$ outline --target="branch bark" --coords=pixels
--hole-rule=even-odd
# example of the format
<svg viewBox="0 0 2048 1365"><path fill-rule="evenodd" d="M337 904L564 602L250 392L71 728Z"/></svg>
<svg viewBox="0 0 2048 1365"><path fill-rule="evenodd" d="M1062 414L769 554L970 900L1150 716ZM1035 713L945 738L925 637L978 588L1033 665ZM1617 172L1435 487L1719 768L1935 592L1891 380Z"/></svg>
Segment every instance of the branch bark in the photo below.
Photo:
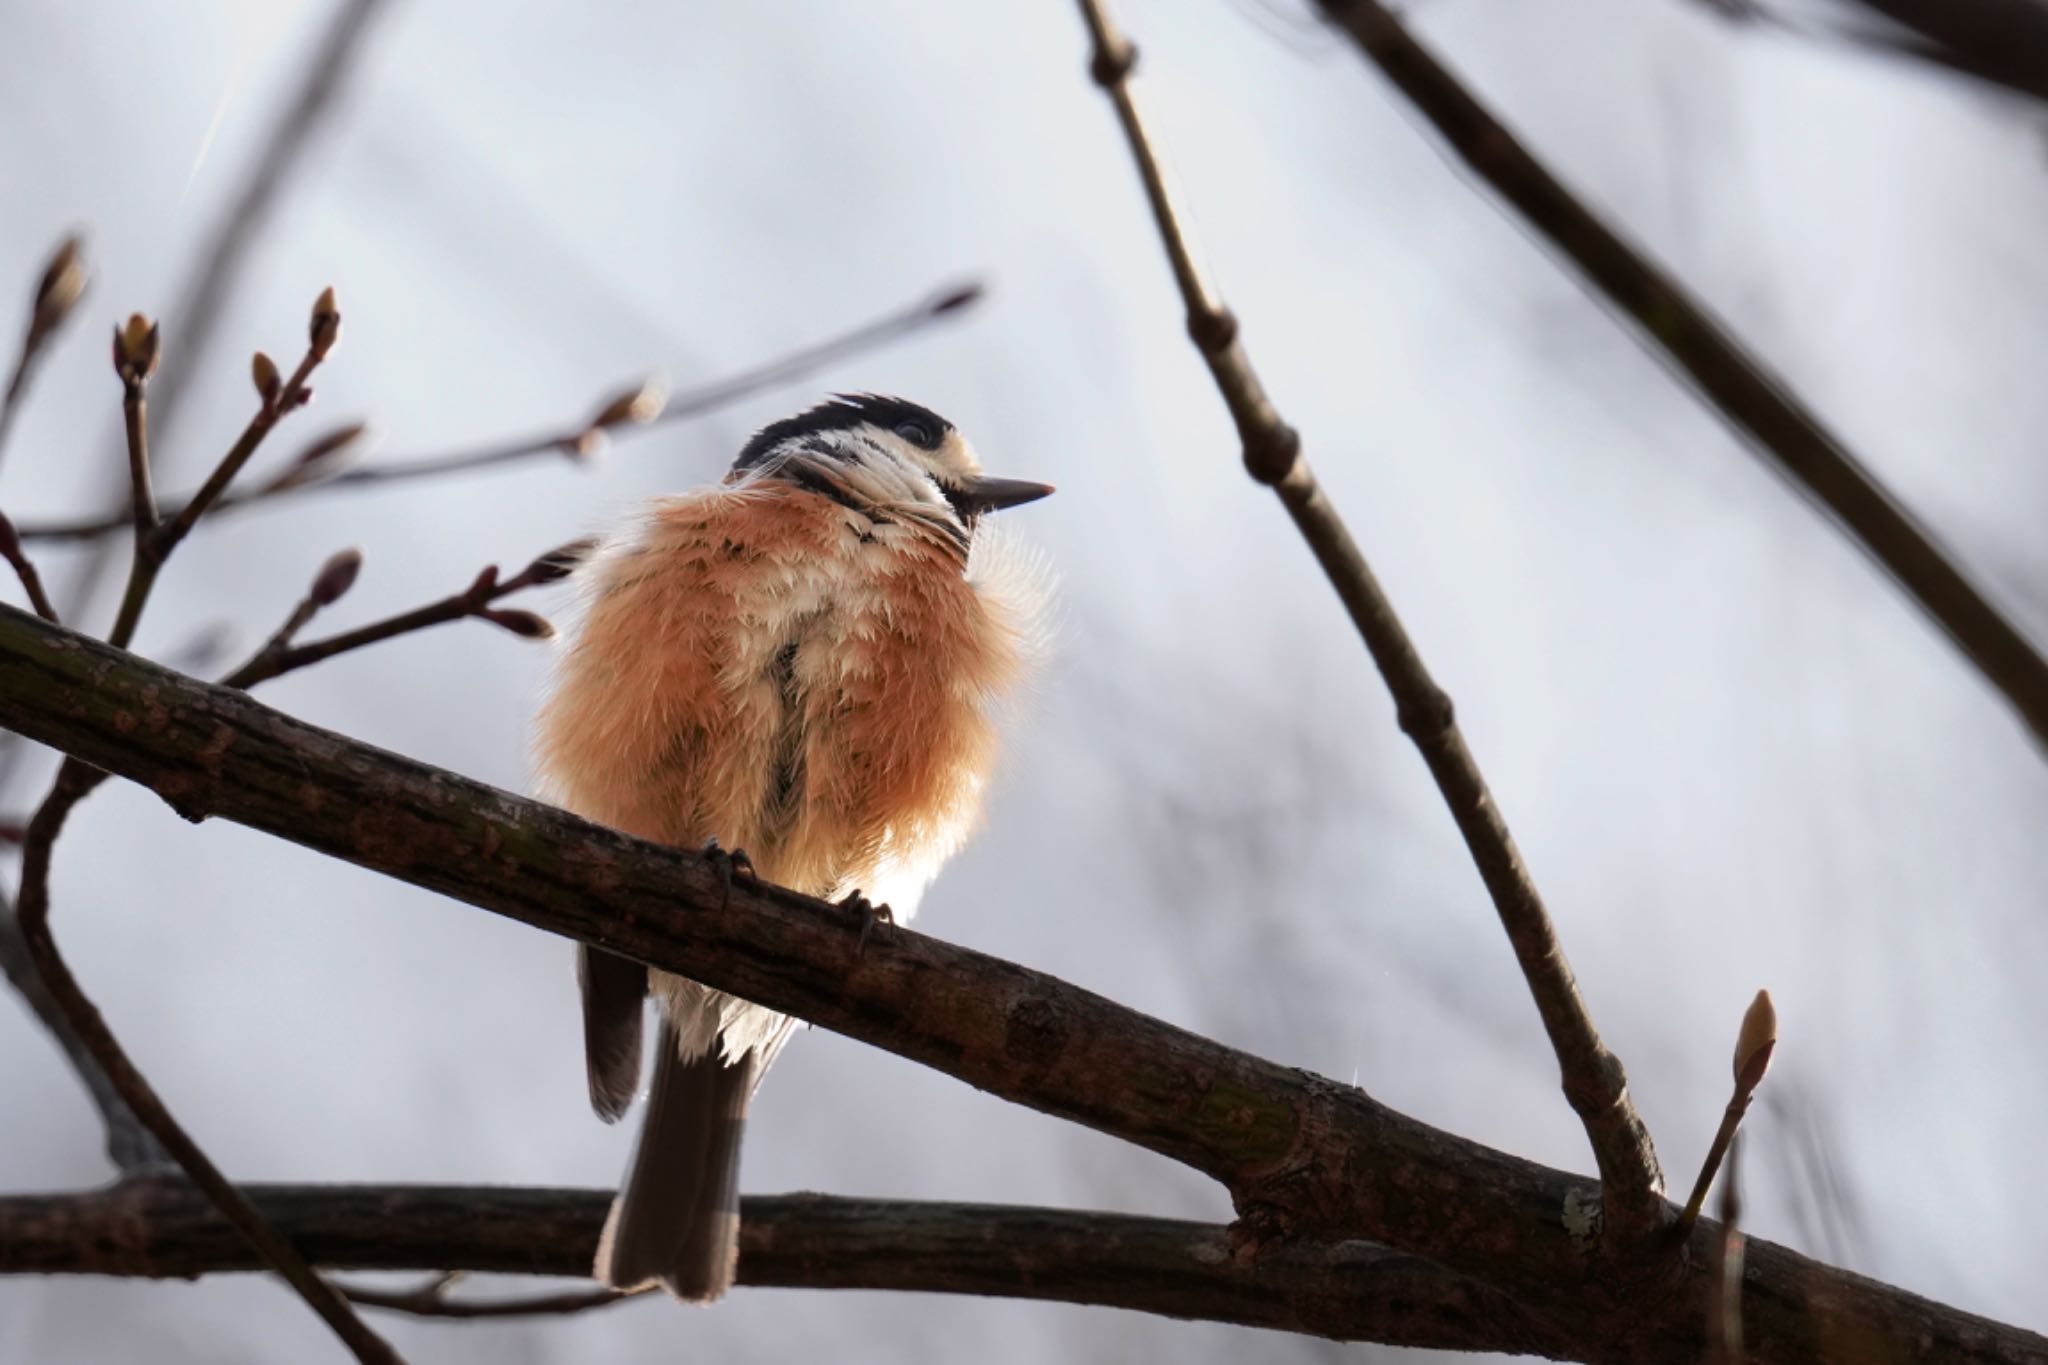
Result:
<svg viewBox="0 0 2048 1365"><path fill-rule="evenodd" d="M1233 1253L1227 1229L1213 1225L1115 1214L1002 1206L883 1201L800 1194L743 1200L739 1283L752 1286L889 1290L983 1295L1096 1305L1352 1340L1456 1350L1564 1351L1564 1339L1504 1297L1418 1259L1363 1242L1290 1247L1254 1265ZM313 1260L332 1270L447 1270L586 1278L611 1192L491 1186L244 1186L255 1206ZM0 1197L0 1274L87 1274L170 1278L263 1268L203 1195L177 1180L135 1180L100 1191Z"/></svg>
<svg viewBox="0 0 2048 1365"><path fill-rule="evenodd" d="M1431 1128L1343 1085L1225 1047L1043 974L896 927L880 926L859 950L861 915L744 878L728 885L703 857L629 838L543 805L307 725L254 702L0 605L0 723L155 791L190 820L220 816L552 932L596 944L884 1048L1003 1097L1117 1136L1211 1174L1280 1241L1262 1239L1272 1256L1294 1241L1368 1240L1420 1257L1514 1298L1570 1341L1570 1355L1587 1361L1696 1362L1702 1353L1710 1230L1703 1224L1659 1284L1610 1282L1574 1221L1598 1196L1593 1184ZM1745 1302L1748 1360L1810 1361L1819 1342L1857 1343L1856 1359L2048 1363L2048 1339L1929 1302L1759 1241L1750 1243Z"/></svg>
<svg viewBox="0 0 2048 1365"><path fill-rule="evenodd" d="M1324 12L1439 131L1450 148L1577 268L1585 282L1638 324L1638 336L1689 376L1698 394L1775 465L1831 513L1837 525L1908 593L1993 686L2002 692L2040 742L2048 743L2048 662L1903 504L1783 381L1755 356L1678 281L1625 240L1566 187L1377 0L1317 0Z"/></svg>

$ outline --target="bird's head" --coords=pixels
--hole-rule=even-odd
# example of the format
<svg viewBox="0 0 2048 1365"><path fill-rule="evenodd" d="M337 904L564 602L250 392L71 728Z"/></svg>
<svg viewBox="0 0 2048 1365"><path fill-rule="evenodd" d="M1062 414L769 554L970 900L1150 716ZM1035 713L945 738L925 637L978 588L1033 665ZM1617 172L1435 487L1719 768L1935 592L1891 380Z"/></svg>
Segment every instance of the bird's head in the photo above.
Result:
<svg viewBox="0 0 2048 1365"><path fill-rule="evenodd" d="M981 514L1040 499L1055 490L1047 484L990 476L983 472L974 450L953 424L925 407L904 399L867 394L843 394L804 412L766 426L746 444L727 479L729 483L757 477L795 484L876 519L904 518L938 528L965 547Z"/></svg>

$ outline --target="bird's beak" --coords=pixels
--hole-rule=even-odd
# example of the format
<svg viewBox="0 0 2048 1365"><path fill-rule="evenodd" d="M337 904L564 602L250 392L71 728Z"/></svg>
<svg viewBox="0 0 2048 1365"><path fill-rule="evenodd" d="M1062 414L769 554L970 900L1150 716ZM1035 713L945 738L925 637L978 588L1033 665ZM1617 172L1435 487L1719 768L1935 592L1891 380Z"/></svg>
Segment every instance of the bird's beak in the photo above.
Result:
<svg viewBox="0 0 2048 1365"><path fill-rule="evenodd" d="M975 512L1004 509L1035 501L1054 492L1054 486L1030 481L977 475L960 489L960 501Z"/></svg>

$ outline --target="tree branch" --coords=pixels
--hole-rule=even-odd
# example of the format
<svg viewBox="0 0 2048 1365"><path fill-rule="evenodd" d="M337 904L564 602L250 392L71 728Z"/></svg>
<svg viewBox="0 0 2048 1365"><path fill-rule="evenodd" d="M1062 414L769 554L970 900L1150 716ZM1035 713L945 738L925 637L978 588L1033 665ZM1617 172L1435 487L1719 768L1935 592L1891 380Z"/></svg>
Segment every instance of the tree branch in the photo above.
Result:
<svg viewBox="0 0 2048 1365"><path fill-rule="evenodd" d="M1843 530L1911 596L2014 707L2039 741L2048 742L2048 662L1902 504L1784 383L1675 279L1622 238L1561 183L1376 0L1318 0L1325 14L1354 38L1358 47L1437 129L1450 148L1575 266L1586 283L1638 324L1637 338L1666 356L1691 378L1696 392L1827 510Z"/></svg>
<svg viewBox="0 0 2048 1365"><path fill-rule="evenodd" d="M59 622L60 616L45 589L39 572L22 545L16 528L4 514L0 514L0 558L4 558L13 569L36 613L44 619L54 623Z"/></svg>
<svg viewBox="0 0 2048 1365"><path fill-rule="evenodd" d="M739 1282L744 1285L959 1293L1089 1304L1357 1340L1446 1349L1556 1352L1566 1345L1559 1335L1503 1297L1417 1259L1365 1243L1291 1247L1254 1266L1234 1255L1226 1228L1100 1212L794 1196L748 1197L742 1207ZM413 1186L248 1186L251 1200L315 1260L333 1269L471 1271L585 1278L611 1195L599 1190ZM179 1277L258 1268L251 1254L202 1197L181 1182L151 1180L86 1193L0 1197L0 1274L41 1273ZM561 1305L523 1296L475 1305L444 1297L447 1309L523 1307L528 1311L564 1311ZM582 1308L609 1301L581 1291L563 1298ZM416 1293L379 1296L396 1308Z"/></svg>
<svg viewBox="0 0 2048 1365"><path fill-rule="evenodd" d="M1709 1230L1703 1225L1657 1285L1610 1281L1576 1217L1598 1197L1587 1182L1434 1129L1377 1103L1367 1093L1225 1047L1043 974L903 929L882 926L860 947L862 915L761 883L725 880L702 856L630 838L543 805L295 721L238 692L199 682L0 604L0 723L155 791L190 820L220 816L567 937L583 940L884 1048L1000 1096L1106 1132L1202 1170L1227 1185L1239 1206L1274 1218L1297 1240L1365 1239L1411 1254L1509 1295L1572 1339L1579 1358L1694 1363L1701 1357ZM1750 1243L1746 1286L1750 1359L1789 1362L1816 1339L1870 1343L1861 1359L2048 1362L2048 1340L1908 1295L1759 1241Z"/></svg>
<svg viewBox="0 0 2048 1365"><path fill-rule="evenodd" d="M42 978L20 928L13 900L0 894L0 972L54 1039L100 1116L105 1134L107 1155L117 1170L128 1172L172 1161L169 1155L137 1117L95 1059L93 1053Z"/></svg>
<svg viewBox="0 0 2048 1365"><path fill-rule="evenodd" d="M22 345L0 404L0 454L4 454L17 414L25 398L31 377L46 348L84 292L88 278L80 239L75 234L62 240L47 262L34 292Z"/></svg>
<svg viewBox="0 0 2048 1365"><path fill-rule="evenodd" d="M910 335L976 304L983 294L978 281L938 289L926 297L843 332L693 389L668 395L660 411L646 418L602 424L615 434L684 420L719 410L770 387L795 380L844 359ZM578 458L594 432L603 429L593 416L544 434L508 440L454 453L398 459L321 478L278 482L220 499L213 513L328 490L364 489L393 483L510 467L545 459ZM126 512L25 524L18 531L24 541L90 541L122 530L131 524ZM173 507L174 516L190 499L177 499Z"/></svg>
<svg viewBox="0 0 2048 1365"><path fill-rule="evenodd" d="M1093 43L1092 75L1114 102L1187 309L1187 327L1237 425L1247 469L1255 479L1274 488L1344 603L1396 702L1399 724L1416 744L1447 803L1495 905L1560 1065L1564 1092L1584 1125L1602 1176L1608 1232L1620 1245L1643 1242L1659 1225L1663 1177L1649 1132L1634 1108L1620 1061L1601 1041L1539 893L1454 718L1451 700L1435 683L1378 580L1300 452L1300 440L1269 399L1239 339L1237 322L1196 260L1191 237L1130 84L1137 51L1113 24L1101 0L1080 0Z"/></svg>

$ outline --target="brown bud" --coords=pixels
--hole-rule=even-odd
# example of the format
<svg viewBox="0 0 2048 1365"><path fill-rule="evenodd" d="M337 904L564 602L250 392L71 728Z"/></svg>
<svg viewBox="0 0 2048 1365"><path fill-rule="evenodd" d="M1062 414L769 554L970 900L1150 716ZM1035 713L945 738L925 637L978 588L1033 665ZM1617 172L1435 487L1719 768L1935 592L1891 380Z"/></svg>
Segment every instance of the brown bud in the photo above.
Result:
<svg viewBox="0 0 2048 1365"><path fill-rule="evenodd" d="M559 546L537 558L518 576L531 584L543 584L557 581L568 576L587 558L597 545L596 538L585 538Z"/></svg>
<svg viewBox="0 0 2048 1365"><path fill-rule="evenodd" d="M252 381L264 406L269 407L275 403L281 391L282 381L276 364L267 354L259 350L253 354L251 364Z"/></svg>
<svg viewBox="0 0 2048 1365"><path fill-rule="evenodd" d="M1777 1038L1777 1024L1774 1007L1767 990L1760 990L1744 1015L1734 1053L1733 1068L1737 1093L1743 1095L1753 1093L1760 1084L1769 1066Z"/></svg>
<svg viewBox="0 0 2048 1365"><path fill-rule="evenodd" d="M929 303L928 312L934 316L955 312L979 302L984 293L984 285L978 281L972 281L940 295Z"/></svg>
<svg viewBox="0 0 2048 1365"><path fill-rule="evenodd" d="M498 567L494 564L484 566L466 591L466 596L479 600L489 597L497 588L499 573Z"/></svg>
<svg viewBox="0 0 2048 1365"><path fill-rule="evenodd" d="M603 405L590 420L589 427L602 429L625 425L638 425L653 421L662 413L667 401L667 388L660 380L649 378L637 386L620 392Z"/></svg>
<svg viewBox="0 0 2048 1365"><path fill-rule="evenodd" d="M490 608L480 613L484 618L521 637L532 639L550 639L556 634L555 629L547 619L533 612L517 609Z"/></svg>
<svg viewBox="0 0 2048 1365"><path fill-rule="evenodd" d="M59 326L83 294L88 281L88 272L84 261L82 240L75 234L66 238L52 255L39 281L34 298L30 328L31 342L39 341Z"/></svg>
<svg viewBox="0 0 2048 1365"><path fill-rule="evenodd" d="M332 605L348 592L358 577L363 561L361 549L350 547L337 552L329 558L316 575L309 590L309 597L317 606L324 607Z"/></svg>
<svg viewBox="0 0 2048 1365"><path fill-rule="evenodd" d="M115 369L125 384L141 384L146 382L155 370L159 355L159 331L157 325L143 314L135 313L123 324L116 327L113 351Z"/></svg>
<svg viewBox="0 0 2048 1365"><path fill-rule="evenodd" d="M21 554L22 548L18 532L11 520L4 513L0 513L0 557L11 561Z"/></svg>
<svg viewBox="0 0 2048 1365"><path fill-rule="evenodd" d="M317 359L325 357L338 339L341 318L334 288L330 286L324 289L314 304L309 321L309 337L311 354Z"/></svg>

